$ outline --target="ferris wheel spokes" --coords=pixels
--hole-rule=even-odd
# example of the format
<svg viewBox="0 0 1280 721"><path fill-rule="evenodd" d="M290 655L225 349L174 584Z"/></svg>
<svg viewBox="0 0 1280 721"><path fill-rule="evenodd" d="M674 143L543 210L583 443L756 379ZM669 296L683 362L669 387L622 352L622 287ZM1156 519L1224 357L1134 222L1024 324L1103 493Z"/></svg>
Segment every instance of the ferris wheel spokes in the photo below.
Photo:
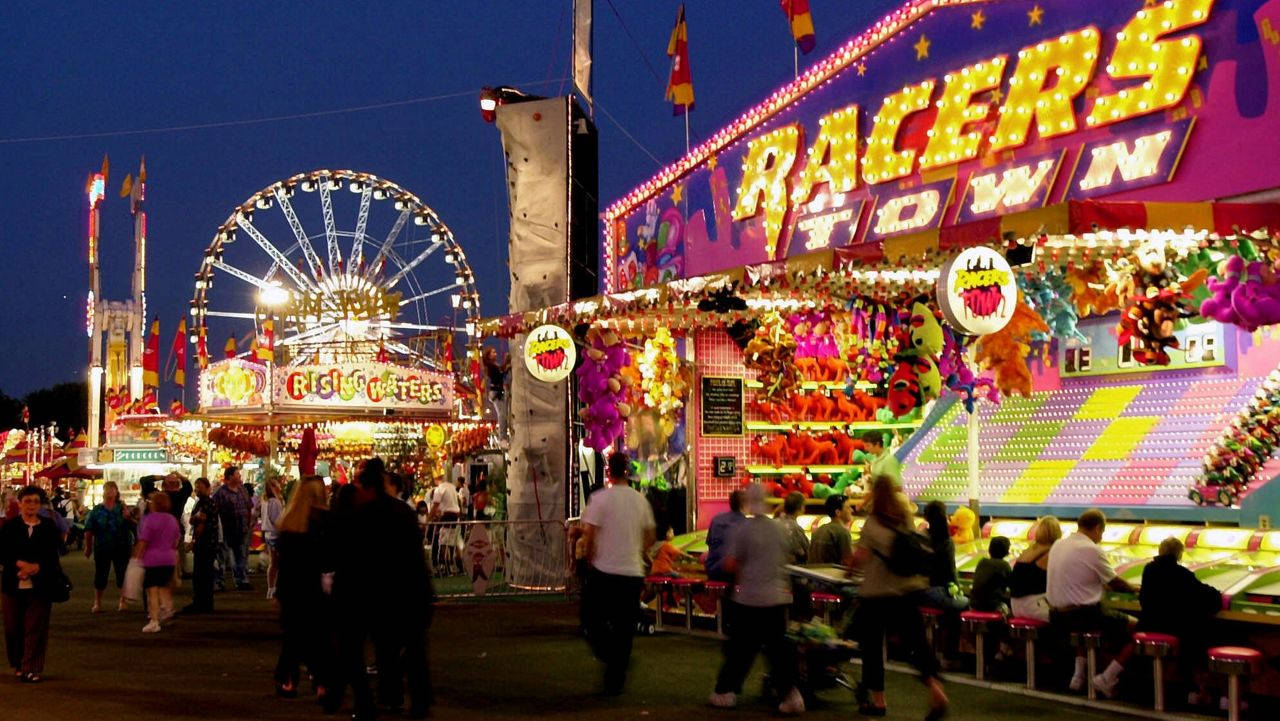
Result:
<svg viewBox="0 0 1280 721"><path fill-rule="evenodd" d="M328 254L329 274L338 274L342 265L342 259L340 250L338 246L334 214L330 189L340 187L340 180L330 179L326 182L320 182L319 187Z"/></svg>
<svg viewBox="0 0 1280 721"><path fill-rule="evenodd" d="M405 208L401 212L380 248L378 252L364 273L364 277L371 278L377 273L379 265L390 250L394 242L407 222L412 212L412 208Z"/></svg>
<svg viewBox="0 0 1280 721"><path fill-rule="evenodd" d="M352 249L349 262L349 272L355 273L360 272L360 267L363 257L363 246L372 198L373 190L371 185L364 183L361 187L361 194L360 205L356 227L352 244ZM349 186L354 190L358 185L354 182Z"/></svg>
<svg viewBox="0 0 1280 721"><path fill-rule="evenodd" d="M237 226L245 230L276 263L284 271L295 281L300 289L316 289L315 284L289 262L286 256L269 241L250 221L243 213L236 213L236 220Z"/></svg>
<svg viewBox="0 0 1280 721"><path fill-rule="evenodd" d="M217 259L212 259L209 264L213 267L244 281L260 289L269 291L276 287L267 282L245 271Z"/></svg>
<svg viewBox="0 0 1280 721"><path fill-rule="evenodd" d="M423 292L408 298L403 299L399 302L402 307L410 303L456 289L458 284L454 283L429 291Z"/></svg>
<svg viewBox="0 0 1280 721"><path fill-rule="evenodd" d="M318 279L322 273L321 261L309 241L297 215L288 198L290 194L281 187L277 187L273 193L295 236L313 276Z"/></svg>
<svg viewBox="0 0 1280 721"><path fill-rule="evenodd" d="M433 235L433 242L410 262L406 264L396 273L381 285L387 289L391 289L406 275L438 249L443 246L445 242L442 237Z"/></svg>

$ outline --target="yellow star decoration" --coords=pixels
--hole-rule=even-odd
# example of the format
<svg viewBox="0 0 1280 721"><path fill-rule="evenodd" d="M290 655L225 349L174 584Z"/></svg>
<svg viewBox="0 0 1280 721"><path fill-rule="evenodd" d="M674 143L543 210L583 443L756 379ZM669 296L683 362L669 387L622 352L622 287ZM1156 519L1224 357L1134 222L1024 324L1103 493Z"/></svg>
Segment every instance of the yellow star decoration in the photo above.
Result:
<svg viewBox="0 0 1280 721"><path fill-rule="evenodd" d="M683 184L675 184L672 189L672 201L675 205L681 203L683 199Z"/></svg>
<svg viewBox="0 0 1280 721"><path fill-rule="evenodd" d="M1029 20L1029 26L1042 25L1042 19L1044 12L1043 8L1037 4L1027 13Z"/></svg>
<svg viewBox="0 0 1280 721"><path fill-rule="evenodd" d="M990 92L990 100L994 103L1000 103L1003 99L1003 95L1002 91L998 87Z"/></svg>
<svg viewBox="0 0 1280 721"><path fill-rule="evenodd" d="M916 52L917 60L922 60L928 58L929 54L929 48L931 44L926 35L921 35L919 41L913 46Z"/></svg>
<svg viewBox="0 0 1280 721"><path fill-rule="evenodd" d="M866 66L865 62L860 62L857 66L857 72L858 76L864 76L866 72Z"/></svg>
<svg viewBox="0 0 1280 721"><path fill-rule="evenodd" d="M971 15L971 28L978 30L982 30L986 20L985 16L981 10L978 10Z"/></svg>

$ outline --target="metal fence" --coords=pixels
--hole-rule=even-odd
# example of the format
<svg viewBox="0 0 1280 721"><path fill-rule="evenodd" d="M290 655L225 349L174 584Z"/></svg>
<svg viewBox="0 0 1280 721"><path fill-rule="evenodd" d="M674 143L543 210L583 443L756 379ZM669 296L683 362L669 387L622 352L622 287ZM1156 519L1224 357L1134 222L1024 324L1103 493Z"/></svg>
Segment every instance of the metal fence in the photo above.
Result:
<svg viewBox="0 0 1280 721"><path fill-rule="evenodd" d="M425 543L433 574L436 593L439 597L456 598L501 595L563 594L568 590L570 562L567 521L442 521L429 523L426 528Z"/></svg>

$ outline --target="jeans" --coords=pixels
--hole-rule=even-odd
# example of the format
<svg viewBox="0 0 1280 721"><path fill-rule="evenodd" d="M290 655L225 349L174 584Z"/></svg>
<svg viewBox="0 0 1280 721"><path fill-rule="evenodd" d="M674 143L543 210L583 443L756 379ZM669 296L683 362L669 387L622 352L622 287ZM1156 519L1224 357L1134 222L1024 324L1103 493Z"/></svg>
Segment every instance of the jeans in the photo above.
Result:
<svg viewBox="0 0 1280 721"><path fill-rule="evenodd" d="M582 602L586 610L588 640L596 658L605 664L604 689L607 693L617 693L622 690L631 653L633 640L639 618L639 600L644 578L609 574L591 568L583 592Z"/></svg>
<svg viewBox="0 0 1280 721"><path fill-rule="evenodd" d="M908 652L908 660L924 680L937 677L939 669L937 659L933 651L927 644L923 622L918 607L926 604L923 591L900 596L861 598L857 617L863 666L863 684L872 692L883 692L884 685L883 645L887 631L896 631L900 640Z"/></svg>
<svg viewBox="0 0 1280 721"><path fill-rule="evenodd" d="M199 610L209 611L213 610L213 596L215 580L214 573L214 565L215 555L219 550L215 547L204 547L196 546L193 551L192 605Z"/></svg>
<svg viewBox="0 0 1280 721"><path fill-rule="evenodd" d="M229 550L229 554L225 550L223 554L224 566L224 575L228 559L228 554L234 558L232 566L234 580L237 586L248 584L247 573L247 566L249 555L249 534L244 534L241 538L237 539L233 536L226 538L225 548Z"/></svg>
<svg viewBox="0 0 1280 721"><path fill-rule="evenodd" d="M425 625L416 622L403 626L394 625L377 627L372 634L378 671L377 678L377 697L380 705L390 708L402 707L406 680L410 699L410 711L416 713L425 712L432 702L432 696L426 650L427 642Z"/></svg>
<svg viewBox="0 0 1280 721"><path fill-rule="evenodd" d="M305 664L317 683L328 683L333 673L331 666L334 651L324 618L328 610L327 598L293 598L288 596L279 599L282 634L282 645L274 675L277 683L297 686L299 679L299 666Z"/></svg>
<svg viewBox="0 0 1280 721"><path fill-rule="evenodd" d="M769 665L769 681L779 696L785 695L793 687L796 662L794 649L785 639L787 606L751 607L728 601L725 605L725 616L734 619L729 626L729 637L723 645L724 660L716 680L715 692L741 694L743 685L758 653L763 650Z"/></svg>

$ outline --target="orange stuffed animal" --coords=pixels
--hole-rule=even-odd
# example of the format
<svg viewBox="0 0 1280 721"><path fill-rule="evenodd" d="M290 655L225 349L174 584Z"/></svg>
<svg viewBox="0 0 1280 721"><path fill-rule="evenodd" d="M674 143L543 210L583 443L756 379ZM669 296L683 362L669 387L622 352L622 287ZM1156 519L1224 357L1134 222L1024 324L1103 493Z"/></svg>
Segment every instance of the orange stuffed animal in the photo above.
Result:
<svg viewBox="0 0 1280 721"><path fill-rule="evenodd" d="M776 401L762 398L758 398L752 401L751 407L772 424L782 424L790 419L790 415L789 408L785 405Z"/></svg>
<svg viewBox="0 0 1280 721"><path fill-rule="evenodd" d="M1023 294L1019 292L1017 303L1013 317L1006 327L996 333L980 337L977 342L975 360L984 369L994 371L994 382L1001 393L1007 396L1015 392L1029 397L1032 389L1032 376L1026 360L1030 351L1031 333L1036 330L1048 334L1049 328L1040 315L1026 304Z"/></svg>
<svg viewBox="0 0 1280 721"><path fill-rule="evenodd" d="M786 465L787 449L787 444L784 438L777 436L773 437L766 443L761 443L762 437L758 435L752 439L751 444L752 451L761 458L775 466Z"/></svg>
<svg viewBox="0 0 1280 721"><path fill-rule="evenodd" d="M833 420L837 406L837 402L825 393L817 392L812 394L814 396L811 407L811 412L812 420L819 421L826 421Z"/></svg>

